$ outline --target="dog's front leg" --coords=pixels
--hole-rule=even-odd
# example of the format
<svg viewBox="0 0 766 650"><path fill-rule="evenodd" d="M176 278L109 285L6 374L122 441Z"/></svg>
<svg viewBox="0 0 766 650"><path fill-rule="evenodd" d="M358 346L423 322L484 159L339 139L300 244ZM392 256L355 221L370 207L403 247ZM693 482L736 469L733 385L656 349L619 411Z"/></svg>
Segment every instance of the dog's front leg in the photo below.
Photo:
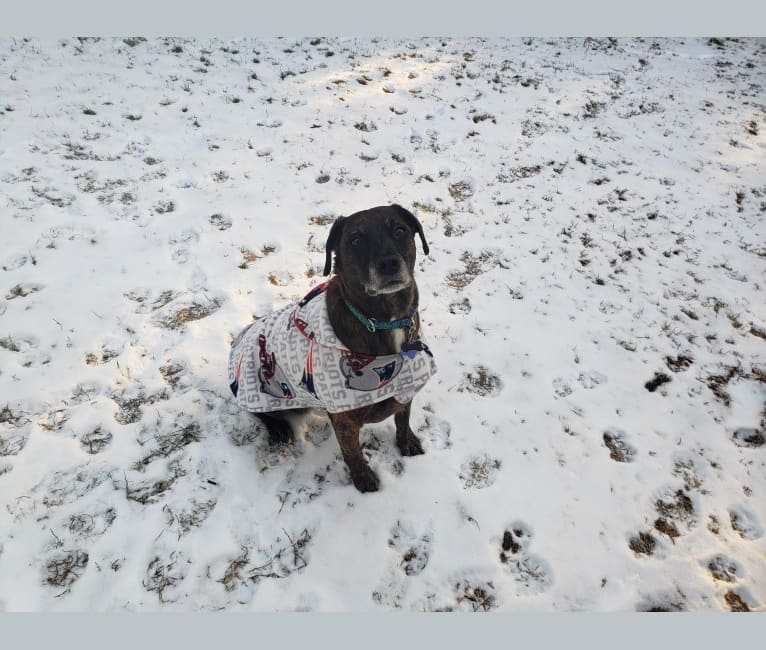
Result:
<svg viewBox="0 0 766 650"><path fill-rule="evenodd" d="M344 414L328 414L332 423L335 433L345 461L349 469L352 481L357 489L362 492L370 492L377 491L379 487L379 480L377 476L367 463L363 456L359 440L361 425L358 421Z"/></svg>
<svg viewBox="0 0 766 650"><path fill-rule="evenodd" d="M409 423L411 407L411 401L402 407L404 408L395 414L396 434L396 443L400 451L403 456L411 456L423 454L424 452L420 441L411 429Z"/></svg>

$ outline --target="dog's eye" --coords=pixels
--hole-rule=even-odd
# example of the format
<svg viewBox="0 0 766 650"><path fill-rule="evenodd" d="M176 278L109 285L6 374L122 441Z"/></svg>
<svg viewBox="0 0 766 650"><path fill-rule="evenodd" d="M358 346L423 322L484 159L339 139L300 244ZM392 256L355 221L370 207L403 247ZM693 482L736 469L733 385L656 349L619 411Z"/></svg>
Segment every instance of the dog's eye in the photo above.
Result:
<svg viewBox="0 0 766 650"><path fill-rule="evenodd" d="M398 238L403 236L406 234L406 230L403 226L399 225L395 227L394 232L394 236Z"/></svg>
<svg viewBox="0 0 766 650"><path fill-rule="evenodd" d="M355 248L359 247L362 242L362 238L358 235L351 238L350 245L354 248Z"/></svg>

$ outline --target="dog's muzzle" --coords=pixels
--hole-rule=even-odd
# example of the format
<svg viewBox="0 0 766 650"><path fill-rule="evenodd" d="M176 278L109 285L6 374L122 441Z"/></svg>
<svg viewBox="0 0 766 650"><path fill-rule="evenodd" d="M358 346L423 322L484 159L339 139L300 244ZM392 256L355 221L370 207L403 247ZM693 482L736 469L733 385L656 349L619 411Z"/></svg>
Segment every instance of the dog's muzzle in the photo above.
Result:
<svg viewBox="0 0 766 650"><path fill-rule="evenodd" d="M399 256L388 256L379 260L374 264L370 264L369 275L369 280L365 285L365 291L368 295L372 296L397 292L409 286L412 281L412 276Z"/></svg>

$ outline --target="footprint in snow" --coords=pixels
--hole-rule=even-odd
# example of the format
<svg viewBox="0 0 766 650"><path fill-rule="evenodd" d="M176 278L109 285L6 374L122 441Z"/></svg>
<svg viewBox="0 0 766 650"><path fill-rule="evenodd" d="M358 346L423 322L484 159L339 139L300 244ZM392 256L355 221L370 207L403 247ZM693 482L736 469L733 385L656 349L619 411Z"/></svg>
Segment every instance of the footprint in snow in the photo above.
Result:
<svg viewBox="0 0 766 650"><path fill-rule="evenodd" d="M461 465L459 477L462 482L465 489L481 489L486 488L494 484L497 478L498 472L501 466L501 461L495 458L491 458L485 454L478 456L474 456Z"/></svg>
<svg viewBox="0 0 766 650"><path fill-rule="evenodd" d="M573 390L563 377L559 377L554 379L552 383L555 395L562 398L572 394Z"/></svg>
<svg viewBox="0 0 766 650"><path fill-rule="evenodd" d="M19 255L14 255L6 258L2 265L2 269L5 271L10 271L15 270L23 266L28 260L28 256L24 254Z"/></svg>
<svg viewBox="0 0 766 650"><path fill-rule="evenodd" d="M431 415L426 415L424 419L424 424L417 428L417 432L421 440L429 441L428 448L437 449L447 449L451 447L452 443L450 439L451 433L451 425L446 421Z"/></svg>
<svg viewBox="0 0 766 650"><path fill-rule="evenodd" d="M732 528L739 534L742 539L749 540L754 540L759 539L763 536L764 531L759 519L751 510L740 504L729 509L730 521Z"/></svg>
<svg viewBox="0 0 766 650"><path fill-rule="evenodd" d="M518 521L506 527L500 541L501 549L499 555L499 559L515 580L525 591L532 593L541 593L548 590L553 585L553 573L550 564L540 556L528 552L534 535L531 530L525 523Z"/></svg>
<svg viewBox="0 0 766 650"><path fill-rule="evenodd" d="M23 284L18 284L11 288L5 297L7 300L11 300L19 298L25 298L31 294L39 291L44 288L45 285L29 283L21 283Z"/></svg>
<svg viewBox="0 0 766 650"><path fill-rule="evenodd" d="M585 389L592 389L601 384L607 383L607 377L601 373L594 371L589 371L580 373L577 380Z"/></svg>
<svg viewBox="0 0 766 650"><path fill-rule="evenodd" d="M610 450L610 458L617 462L633 462L637 452L635 448L627 442L627 433L618 429L609 429L603 433L603 439L605 446Z"/></svg>
<svg viewBox="0 0 766 650"><path fill-rule="evenodd" d="M412 527L398 521L391 531L388 545L400 554L399 568L408 576L412 576L420 574L428 564L432 542L433 533L430 528L418 536Z"/></svg>
<svg viewBox="0 0 766 650"><path fill-rule="evenodd" d="M412 578L419 575L427 566L431 551L433 532L430 527L420 534L410 525L397 521L396 525L391 529L388 544L396 553L395 557L391 559L378 587L372 592L371 596L374 603L387 608L401 608Z"/></svg>
<svg viewBox="0 0 766 650"><path fill-rule="evenodd" d="M740 566L732 559L722 554L717 554L702 564L708 569L714 580L730 583L736 582L737 578L742 577L743 572Z"/></svg>
<svg viewBox="0 0 766 650"><path fill-rule="evenodd" d="M223 231L231 228L232 224L232 219L222 214L217 213L212 215L208 218L209 223L213 226L219 230Z"/></svg>

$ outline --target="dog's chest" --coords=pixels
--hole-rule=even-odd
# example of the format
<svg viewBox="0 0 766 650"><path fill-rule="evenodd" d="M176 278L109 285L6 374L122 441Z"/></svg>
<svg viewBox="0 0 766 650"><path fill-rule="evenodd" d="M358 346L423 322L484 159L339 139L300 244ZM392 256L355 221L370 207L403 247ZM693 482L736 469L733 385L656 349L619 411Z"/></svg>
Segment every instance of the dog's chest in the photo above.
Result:
<svg viewBox="0 0 766 650"><path fill-rule="evenodd" d="M406 335L404 329L397 329L391 331L389 335L392 342L393 352L400 352L405 341Z"/></svg>

